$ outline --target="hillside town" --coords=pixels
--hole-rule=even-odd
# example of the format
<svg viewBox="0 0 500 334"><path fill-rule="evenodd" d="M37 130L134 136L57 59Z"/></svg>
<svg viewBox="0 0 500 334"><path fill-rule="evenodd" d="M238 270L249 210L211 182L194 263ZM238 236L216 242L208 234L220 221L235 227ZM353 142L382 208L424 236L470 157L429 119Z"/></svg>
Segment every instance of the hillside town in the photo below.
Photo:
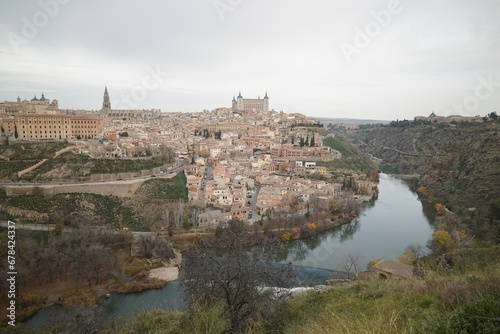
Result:
<svg viewBox="0 0 500 334"><path fill-rule="evenodd" d="M185 174L189 203L203 209L196 216L194 226L199 228L214 226L218 223L234 219L256 222L278 211L307 215L313 212L333 212L335 206L342 206L341 211L346 211L354 202L367 201L377 195L377 184L363 176L349 170L347 174L339 171L332 177L333 170L328 163L342 156L341 152L323 145L323 139L330 136L320 122L298 113L289 114L269 108L269 98L266 91L264 98L244 99L240 91L237 97L233 96L230 106L194 113L167 113L160 110L120 110L112 108L108 88L105 87L101 110L63 110L58 108L58 100L46 98L44 94L39 98L0 103L0 119L3 138L11 142L22 141L68 141L78 143L78 153L101 159L145 159L160 156L171 162L148 173L153 177L166 175L181 166Z"/></svg>

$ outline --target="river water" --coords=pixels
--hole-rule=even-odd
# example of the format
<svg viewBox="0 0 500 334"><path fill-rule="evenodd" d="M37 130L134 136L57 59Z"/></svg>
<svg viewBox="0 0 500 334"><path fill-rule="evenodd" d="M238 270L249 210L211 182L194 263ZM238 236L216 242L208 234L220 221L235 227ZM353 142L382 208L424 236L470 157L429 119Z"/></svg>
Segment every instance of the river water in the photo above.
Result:
<svg viewBox="0 0 500 334"><path fill-rule="evenodd" d="M413 244L425 245L433 231L433 209L420 202L416 194L411 191L406 183L390 175L380 173L379 194L378 199L364 207L359 217L349 224L338 227L324 233L304 239L289 242L280 255L283 263L290 261L301 272L302 280L302 285L322 284L325 280L337 274L334 270L339 270L339 264L347 253L360 255L362 269L372 259L387 258L396 260L408 245ZM108 325L114 320L124 318L132 318L142 312L155 308L178 310L182 310L184 306L178 282L170 282L162 289L145 291L140 293L126 294L113 293L110 298L102 298L101 302ZM41 328L47 320L57 318L62 311L62 307L52 306L42 310L26 321L26 327L31 328Z"/></svg>
<svg viewBox="0 0 500 334"><path fill-rule="evenodd" d="M409 244L420 244L425 248L426 243L433 231L432 225L434 217L433 208L420 202L416 194L410 190L405 182L390 175L380 173L379 196L372 204L366 205L362 210L360 216L350 223L336 228L324 233L302 240L298 240L290 243L286 257L286 261L290 260L295 265L300 266L338 270L343 257L347 254L356 254L360 256L360 262L363 270L371 259L386 258L396 260Z"/></svg>

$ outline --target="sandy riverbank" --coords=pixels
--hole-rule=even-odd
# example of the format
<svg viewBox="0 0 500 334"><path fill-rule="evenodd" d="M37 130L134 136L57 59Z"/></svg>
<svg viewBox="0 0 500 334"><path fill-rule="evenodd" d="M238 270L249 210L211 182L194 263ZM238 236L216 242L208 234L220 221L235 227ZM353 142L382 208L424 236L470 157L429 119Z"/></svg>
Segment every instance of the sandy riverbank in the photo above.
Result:
<svg viewBox="0 0 500 334"><path fill-rule="evenodd" d="M179 275L179 268L177 267L161 267L154 269L150 270L150 272L149 277L153 278L157 278L169 282L167 281L172 281L177 279Z"/></svg>

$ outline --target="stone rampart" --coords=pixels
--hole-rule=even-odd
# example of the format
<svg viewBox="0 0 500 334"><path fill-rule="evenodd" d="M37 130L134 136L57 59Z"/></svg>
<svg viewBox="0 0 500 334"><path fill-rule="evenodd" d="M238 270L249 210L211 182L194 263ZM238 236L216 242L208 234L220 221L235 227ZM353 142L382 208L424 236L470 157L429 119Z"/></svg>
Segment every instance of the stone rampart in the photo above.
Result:
<svg viewBox="0 0 500 334"><path fill-rule="evenodd" d="M45 197L49 197L63 193L92 193L102 195L124 197L132 197L138 189L146 180L137 180L135 181L109 182L103 183L87 183L73 184L51 185L42 185L36 186L32 185L26 186L5 186L6 195L9 196L32 195L40 195Z"/></svg>

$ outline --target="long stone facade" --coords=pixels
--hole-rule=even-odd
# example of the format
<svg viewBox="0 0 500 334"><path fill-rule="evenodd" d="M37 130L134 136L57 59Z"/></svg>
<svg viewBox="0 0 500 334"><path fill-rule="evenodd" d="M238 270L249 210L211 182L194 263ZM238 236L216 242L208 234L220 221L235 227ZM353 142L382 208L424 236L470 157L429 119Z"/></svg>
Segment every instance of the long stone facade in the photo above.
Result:
<svg viewBox="0 0 500 334"><path fill-rule="evenodd" d="M37 114L20 114L15 117L3 119L1 123L6 136L15 136L16 130L18 139L56 140L61 139L90 139L99 138L103 130L102 118L95 116L77 115Z"/></svg>

